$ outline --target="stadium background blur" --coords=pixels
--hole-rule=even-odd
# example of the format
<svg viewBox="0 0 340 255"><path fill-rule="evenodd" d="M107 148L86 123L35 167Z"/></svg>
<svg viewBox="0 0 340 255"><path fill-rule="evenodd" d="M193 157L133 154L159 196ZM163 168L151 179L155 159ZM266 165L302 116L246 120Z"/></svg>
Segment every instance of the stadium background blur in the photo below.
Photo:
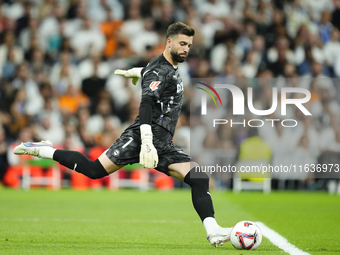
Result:
<svg viewBox="0 0 340 255"><path fill-rule="evenodd" d="M256 105L258 109L269 109L272 86L301 86L311 90L312 97L308 105L313 117L298 116L298 112L290 112L290 117L301 120L299 129L293 134L277 125L269 138L259 132L260 137L271 146L271 155L273 160L296 157L299 162L336 162L340 151L339 106L340 48L339 36L340 20L339 1L329 0L310 1L306 0L274 1L220 0L97 0L85 1L47 0L23 1L1 1L0 28L0 183L13 187L21 187L22 166L28 158L15 156L12 152L14 146L23 141L51 140L57 148L76 150L85 153L90 159L95 159L118 138L121 133L138 114L140 98L140 86L133 86L130 80L112 74L115 69L126 69L145 65L154 57L163 52L166 28L173 22L182 21L196 29L194 44L185 63L180 64L180 71L186 90L186 100L179 121L174 141L195 157L195 151L190 150L190 96L191 78L211 78L238 85L243 89L250 85L257 89ZM236 160L241 143L252 134L236 127L219 132L203 132L203 139L196 141L195 146L208 147L213 143L219 148L229 151L230 163ZM70 179L72 187L81 177L81 187L101 188L106 180L90 180L62 167L63 179ZM315 176L305 175L298 178L298 184L284 188L315 189L329 189L325 181L316 182ZM229 177L215 175L215 188L230 188L232 184ZM48 175L48 171L31 165L31 173L37 176ZM254 85L253 78L271 81L262 86L260 81ZM121 177L130 177L130 173L123 173Z"/></svg>

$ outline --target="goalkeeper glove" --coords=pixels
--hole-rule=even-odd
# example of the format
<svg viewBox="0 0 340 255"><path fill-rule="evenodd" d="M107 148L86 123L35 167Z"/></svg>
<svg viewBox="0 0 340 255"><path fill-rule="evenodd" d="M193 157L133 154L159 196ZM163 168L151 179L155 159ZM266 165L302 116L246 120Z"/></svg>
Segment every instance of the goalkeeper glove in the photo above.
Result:
<svg viewBox="0 0 340 255"><path fill-rule="evenodd" d="M123 76L127 78L132 78L132 81L134 85L136 85L139 79L142 78L141 72L143 68L131 68L133 69L126 70L122 70L118 69L114 71L114 74Z"/></svg>
<svg viewBox="0 0 340 255"><path fill-rule="evenodd" d="M152 142L152 135L151 126L146 124L144 124L140 126L141 134L141 147L140 156L140 164L142 165L146 168L153 168L157 167L158 161L158 156L157 151L154 146Z"/></svg>

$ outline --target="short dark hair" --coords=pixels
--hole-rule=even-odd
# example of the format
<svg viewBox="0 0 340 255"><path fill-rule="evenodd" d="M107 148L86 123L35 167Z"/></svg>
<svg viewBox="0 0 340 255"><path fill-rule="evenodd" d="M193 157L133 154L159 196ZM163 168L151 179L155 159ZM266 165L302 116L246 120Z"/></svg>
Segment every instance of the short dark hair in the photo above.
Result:
<svg viewBox="0 0 340 255"><path fill-rule="evenodd" d="M170 25L167 30L166 38L168 38L179 34L183 34L187 36L194 36L195 32L194 28L191 27L181 22L177 22Z"/></svg>

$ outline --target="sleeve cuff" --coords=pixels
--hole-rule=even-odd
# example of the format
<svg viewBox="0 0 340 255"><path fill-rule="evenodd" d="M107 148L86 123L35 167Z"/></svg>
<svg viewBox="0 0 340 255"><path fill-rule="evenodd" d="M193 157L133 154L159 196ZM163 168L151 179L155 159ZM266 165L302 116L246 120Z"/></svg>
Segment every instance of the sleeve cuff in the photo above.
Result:
<svg viewBox="0 0 340 255"><path fill-rule="evenodd" d="M149 133L153 134L152 133L151 125L147 124L142 124L141 126L140 124L140 129L141 133Z"/></svg>

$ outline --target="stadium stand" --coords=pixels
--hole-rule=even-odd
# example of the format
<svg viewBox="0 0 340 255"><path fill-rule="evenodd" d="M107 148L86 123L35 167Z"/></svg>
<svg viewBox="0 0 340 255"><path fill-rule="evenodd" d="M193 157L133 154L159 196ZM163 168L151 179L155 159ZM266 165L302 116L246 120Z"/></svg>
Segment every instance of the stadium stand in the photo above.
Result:
<svg viewBox="0 0 340 255"><path fill-rule="evenodd" d="M143 65L161 52L165 37L164 32L168 25L176 21L182 21L194 27L197 34L187 62L180 65L180 71L187 90L193 89L190 78L212 78L220 82L230 82L244 88L251 85L257 91L254 100L258 108L267 109L271 99L270 92L272 87L299 86L309 89L313 95L307 107L312 113L312 117L305 117L293 110L288 113L290 118L300 119L299 126L292 135L288 130L277 127L268 132L259 132L260 137L272 148L272 160L283 161L293 155L300 155L295 161L321 162L329 160L334 153L340 153L340 96L340 43L339 39L340 17L339 1L327 0L318 1L298 0L275 1L261 0L109 0L104 1L96 0L48 0L3 0L0 9L0 184L13 187L21 187L22 163L11 155L11 148L18 142L26 140L54 139L55 145L61 148L77 148L92 157L115 139L137 114L140 97L140 88L127 79L112 74L116 68L125 69ZM202 133L202 139L191 142L198 146L210 146L205 138L210 134L197 123L189 127L189 114L192 110L189 105L190 93L186 93L186 101L174 140L189 152L189 131ZM243 140L247 138L245 132L237 128L229 128L216 133L217 148L229 151L229 155L236 155ZM70 184L80 188L101 187L105 182L80 181L67 170L61 168L61 177L71 180ZM318 176L299 176L303 188L327 189L315 184ZM216 174L216 188L231 188L228 178L224 181ZM260 83L260 79L272 80L269 84ZM289 137L290 146L285 146L284 141ZM195 148L191 148L191 153L195 157ZM231 101L227 94L223 99ZM41 170L38 175L47 174ZM26 131L25 139L21 138Z"/></svg>

